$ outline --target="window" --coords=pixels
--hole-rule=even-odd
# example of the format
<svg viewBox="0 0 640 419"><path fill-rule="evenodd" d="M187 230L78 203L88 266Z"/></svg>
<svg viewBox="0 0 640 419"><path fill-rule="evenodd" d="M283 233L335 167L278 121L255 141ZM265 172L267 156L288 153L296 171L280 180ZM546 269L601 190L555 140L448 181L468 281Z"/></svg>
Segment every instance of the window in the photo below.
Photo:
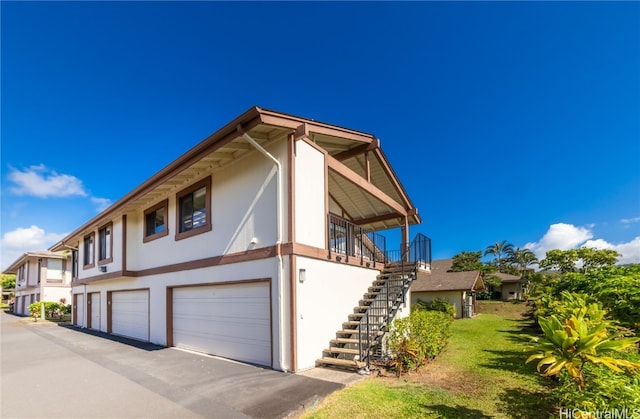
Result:
<svg viewBox="0 0 640 419"><path fill-rule="evenodd" d="M176 240L178 240L211 230L211 178L208 177L177 194L176 199L178 207L176 212L177 216L177 225Z"/></svg>
<svg viewBox="0 0 640 419"><path fill-rule="evenodd" d="M94 239L95 233L92 233L84 237L83 246L83 251L84 255L83 261L84 269L94 268L95 265L94 258Z"/></svg>
<svg viewBox="0 0 640 419"><path fill-rule="evenodd" d="M98 264L101 265L106 264L112 262L112 223L109 223L99 229L99 260Z"/></svg>
<svg viewBox="0 0 640 419"><path fill-rule="evenodd" d="M168 218L168 199L161 202L144 211L145 222L144 227L145 228L143 242L147 242L168 235L168 228L167 224Z"/></svg>
<svg viewBox="0 0 640 419"><path fill-rule="evenodd" d="M46 277L47 281L56 282L61 282L63 278L63 259L48 259L46 263L47 265L47 273Z"/></svg>
<svg viewBox="0 0 640 419"><path fill-rule="evenodd" d="M24 264L20 266L18 270L17 282L20 283L24 282L26 278L26 264Z"/></svg>
<svg viewBox="0 0 640 419"><path fill-rule="evenodd" d="M73 279L77 279L79 270L78 269L78 250L72 250L72 277Z"/></svg>

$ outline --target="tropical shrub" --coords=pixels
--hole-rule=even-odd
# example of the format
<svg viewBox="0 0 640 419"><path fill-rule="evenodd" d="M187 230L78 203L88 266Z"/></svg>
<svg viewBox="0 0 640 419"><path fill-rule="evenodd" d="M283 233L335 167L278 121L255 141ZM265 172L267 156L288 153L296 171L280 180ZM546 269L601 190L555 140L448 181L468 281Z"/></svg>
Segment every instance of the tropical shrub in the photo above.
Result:
<svg viewBox="0 0 640 419"><path fill-rule="evenodd" d="M450 327L452 320L450 314L439 311L419 310L412 311L408 317L394 320L390 335L387 341L388 347L392 355L392 366L398 375L403 371L415 369L432 359L439 354L446 344L450 335Z"/></svg>
<svg viewBox="0 0 640 419"><path fill-rule="evenodd" d="M575 380L567 373L563 372L558 375L558 385L551 390L551 395L557 406L568 406L585 411L610 411L615 408L625 408L638 411L640 407L640 374L630 372L620 373L601 365L588 363L584 367L585 375L593 378L585 382L585 387L581 388L575 384ZM631 352L622 352L617 355L631 362L640 363L640 356Z"/></svg>
<svg viewBox="0 0 640 419"><path fill-rule="evenodd" d="M42 303L40 302L37 302L30 304L28 308L30 314L34 319L36 322L39 316L40 318Z"/></svg>
<svg viewBox="0 0 640 419"><path fill-rule="evenodd" d="M436 298L430 301L418 300L412 307L413 310L418 310L437 311L442 312L448 314L451 318L455 318L456 312L456 307L447 300L442 298Z"/></svg>
<svg viewBox="0 0 640 419"><path fill-rule="evenodd" d="M621 337L621 330L610 321L605 320L606 311L596 302L588 303L586 298L577 294L570 294L565 291L562 295L563 299L555 308L555 314L545 317L539 317L538 322L544 334L542 337L533 337L531 349L534 353L526 360L526 364L538 359L537 370L543 372L545 376L557 376L564 370L578 385L580 389L584 389L588 378L585 374L585 365L589 363L596 365L601 365L620 373L640 368L640 364L616 355L616 352L622 352L626 350L635 350L635 344L640 341L640 338L627 338Z"/></svg>

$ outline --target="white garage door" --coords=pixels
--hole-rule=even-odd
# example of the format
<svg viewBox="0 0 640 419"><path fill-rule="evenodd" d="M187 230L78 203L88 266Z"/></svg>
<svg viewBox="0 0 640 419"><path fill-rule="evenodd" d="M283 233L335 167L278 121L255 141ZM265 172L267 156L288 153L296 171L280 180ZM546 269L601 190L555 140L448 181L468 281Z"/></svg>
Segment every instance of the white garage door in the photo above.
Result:
<svg viewBox="0 0 640 419"><path fill-rule="evenodd" d="M148 290L137 290L135 291L120 291L112 293L111 304L112 333L114 334L141 340L145 341L149 341L149 294Z"/></svg>
<svg viewBox="0 0 640 419"><path fill-rule="evenodd" d="M220 285L177 288L173 289L173 346L260 365L271 366L271 331L270 308L270 288L268 282L257 282L253 283Z"/></svg>
<svg viewBox="0 0 640 419"><path fill-rule="evenodd" d="M84 294L76 294L76 304L75 308L76 312L76 323L75 323L77 326L84 327L84 319L85 309L84 298Z"/></svg>
<svg viewBox="0 0 640 419"><path fill-rule="evenodd" d="M101 325L100 322L100 315L101 311L100 302L100 293L90 293L91 315L91 329L100 330Z"/></svg>

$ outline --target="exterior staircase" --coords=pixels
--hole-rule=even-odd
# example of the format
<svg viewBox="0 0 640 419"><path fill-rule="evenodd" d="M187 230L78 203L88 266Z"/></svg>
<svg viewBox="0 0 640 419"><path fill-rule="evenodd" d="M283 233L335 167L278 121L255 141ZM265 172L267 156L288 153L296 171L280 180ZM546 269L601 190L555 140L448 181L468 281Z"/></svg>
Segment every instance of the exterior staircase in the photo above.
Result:
<svg viewBox="0 0 640 419"><path fill-rule="evenodd" d="M329 348L323 350L323 357L316 361L316 366L331 366L344 369L357 370L368 369L369 363L375 352L380 349L384 335L388 332L392 321L404 302L412 281L416 279L417 263L406 264L400 263L387 266L377 277L349 316L347 321L342 324L342 329L337 331L335 339L331 340Z"/></svg>

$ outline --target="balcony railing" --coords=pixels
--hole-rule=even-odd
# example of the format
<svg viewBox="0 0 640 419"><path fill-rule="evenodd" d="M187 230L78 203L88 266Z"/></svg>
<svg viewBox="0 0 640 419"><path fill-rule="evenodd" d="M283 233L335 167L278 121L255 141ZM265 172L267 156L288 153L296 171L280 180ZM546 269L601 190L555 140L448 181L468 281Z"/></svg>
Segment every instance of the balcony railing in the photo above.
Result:
<svg viewBox="0 0 640 419"><path fill-rule="evenodd" d="M385 237L373 231L365 229L343 218L330 214L328 214L328 239L329 259L333 254L344 255L346 261L353 259L359 260L361 265L367 262L382 263L386 265L404 263L415 263L419 266L431 265L431 239L421 233L417 234L407 248L387 251Z"/></svg>
<svg viewBox="0 0 640 419"><path fill-rule="evenodd" d="M328 216L328 226L329 230L328 239L329 259L334 253L345 256L346 261L352 258L360 261L360 265L366 262L384 262L386 251L386 238L370 230L365 229L340 217L330 214Z"/></svg>
<svg viewBox="0 0 640 419"><path fill-rule="evenodd" d="M419 265L430 265L432 256L431 247L431 239L423 234L419 233L416 236L406 249L388 251L386 254L385 264L396 264L403 262L417 263Z"/></svg>

